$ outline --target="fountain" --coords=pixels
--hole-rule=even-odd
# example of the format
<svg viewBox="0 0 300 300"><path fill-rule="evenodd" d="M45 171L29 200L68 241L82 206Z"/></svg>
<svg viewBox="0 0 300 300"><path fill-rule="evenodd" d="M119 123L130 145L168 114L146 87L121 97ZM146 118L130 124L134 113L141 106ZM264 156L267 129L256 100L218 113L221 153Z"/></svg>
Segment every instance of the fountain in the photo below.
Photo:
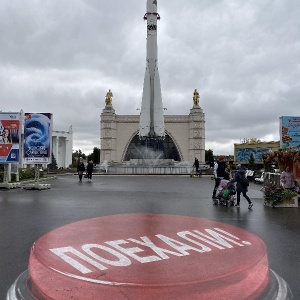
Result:
<svg viewBox="0 0 300 300"><path fill-rule="evenodd" d="M172 159L163 159L164 154L163 151L157 150L144 146L134 147L134 156L129 161L125 161L122 163L111 163L108 168L107 172L115 174L136 175L159 175L190 174L192 170L192 162L177 162Z"/></svg>
<svg viewBox="0 0 300 300"><path fill-rule="evenodd" d="M135 151L136 153L135 157L138 157L135 159L131 159L131 161L134 165L135 163L135 162L139 165L143 165L147 167L148 168L152 168L156 166L159 159L161 159L163 156L163 152L161 151L156 151L152 149L145 146L140 146L142 147L135 147Z"/></svg>
<svg viewBox="0 0 300 300"><path fill-rule="evenodd" d="M100 170L104 170L107 174L108 170L108 161L106 160L104 160L102 164L100 166Z"/></svg>

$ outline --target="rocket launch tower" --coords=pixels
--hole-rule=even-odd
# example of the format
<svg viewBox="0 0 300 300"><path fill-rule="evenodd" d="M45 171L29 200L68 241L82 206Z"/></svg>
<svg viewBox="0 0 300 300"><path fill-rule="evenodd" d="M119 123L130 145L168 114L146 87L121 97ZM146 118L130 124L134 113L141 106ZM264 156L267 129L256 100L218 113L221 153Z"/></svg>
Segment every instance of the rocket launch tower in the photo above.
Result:
<svg viewBox="0 0 300 300"><path fill-rule="evenodd" d="M147 41L146 64L146 69L145 73L143 91L141 113L140 112L139 134L140 140L147 140L151 139L156 140L160 140L164 139L165 135L164 121L162 101L159 72L158 70L157 31L157 20L161 19L157 11L157 0L147 0L147 11L144 16L144 20L147 20Z"/></svg>

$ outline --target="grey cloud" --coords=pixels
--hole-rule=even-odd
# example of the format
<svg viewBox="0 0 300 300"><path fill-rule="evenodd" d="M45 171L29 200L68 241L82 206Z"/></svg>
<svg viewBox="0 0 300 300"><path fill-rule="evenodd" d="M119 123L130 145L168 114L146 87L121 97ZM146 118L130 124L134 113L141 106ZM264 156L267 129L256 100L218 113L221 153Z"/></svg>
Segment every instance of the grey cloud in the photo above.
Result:
<svg viewBox="0 0 300 300"><path fill-rule="evenodd" d="M281 1L262 0L258 1L220 0L216 1L180 0L176 1L158 0L158 8L161 18L158 24L158 63L161 79L163 102L167 114L188 114L192 106L192 97L195 87L200 91L200 104L205 114L207 145L216 145L215 154L232 153L232 141L238 142L242 138L279 138L279 116L284 115L300 115L299 99L300 89L299 79L300 27L300 7L297 0ZM71 124L74 130L74 147L89 152L94 144L99 147L99 118L104 105L105 95L109 88L114 92L113 104L117 114L137 114L141 101L143 86L143 79L146 63L146 24L142 17L146 11L146 1L134 0L125 1L79 0L50 0L40 1L28 0L23 3L13 0L2 0L0 8L0 97L3 111L48 111L54 114L54 126L56 130L67 130Z"/></svg>

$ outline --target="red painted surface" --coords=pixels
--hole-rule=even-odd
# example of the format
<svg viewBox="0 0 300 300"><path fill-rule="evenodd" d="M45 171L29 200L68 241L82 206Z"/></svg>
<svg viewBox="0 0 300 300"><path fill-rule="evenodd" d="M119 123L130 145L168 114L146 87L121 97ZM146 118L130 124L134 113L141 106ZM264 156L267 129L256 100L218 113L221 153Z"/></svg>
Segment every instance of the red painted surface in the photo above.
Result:
<svg viewBox="0 0 300 300"><path fill-rule="evenodd" d="M157 214L128 214L108 216L86 220L70 224L52 231L38 239L32 248L29 263L29 271L33 295L39 299L90 299L143 299L253 299L259 296L265 289L268 283L269 273L268 262L265 244L256 236L242 229L226 224L205 219L192 217ZM78 255L64 252L73 263L66 262L61 256L54 253L58 249L73 249ZM86 269L74 268L74 260ZM112 244L120 246L124 252L112 246ZM78 253L84 255L85 259L79 258ZM148 246L140 245L147 240ZM216 232L221 242L217 243ZM90 258L94 265L85 260ZM120 253L118 257L112 253ZM192 240L184 239L183 235ZM203 237L202 241L196 237ZM110 265L118 263L124 265Z"/></svg>
<svg viewBox="0 0 300 300"><path fill-rule="evenodd" d="M0 156L8 156L12 148L12 144L0 144Z"/></svg>

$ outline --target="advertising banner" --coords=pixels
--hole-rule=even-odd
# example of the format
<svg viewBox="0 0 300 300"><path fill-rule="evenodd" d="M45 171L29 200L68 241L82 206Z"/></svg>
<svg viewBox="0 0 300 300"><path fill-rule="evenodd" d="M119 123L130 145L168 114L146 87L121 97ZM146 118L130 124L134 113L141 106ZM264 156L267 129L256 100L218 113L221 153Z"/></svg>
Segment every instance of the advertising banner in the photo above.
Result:
<svg viewBox="0 0 300 300"><path fill-rule="evenodd" d="M248 163L250 159L252 152L255 162L263 162L262 154L270 151L270 148L264 147L258 147L256 148L250 148L236 149L235 158L236 156L236 161L240 163Z"/></svg>
<svg viewBox="0 0 300 300"><path fill-rule="evenodd" d="M51 162L52 140L52 114L48 113L25 113L24 124L24 162L28 164L47 164Z"/></svg>
<svg viewBox="0 0 300 300"><path fill-rule="evenodd" d="M10 113L0 112L0 164L11 163L19 163L20 141L20 120L21 116L20 113Z"/></svg>
<svg viewBox="0 0 300 300"><path fill-rule="evenodd" d="M300 117L290 116L283 116L281 117L280 118L280 147L283 148L292 148L290 147L300 148Z"/></svg>

